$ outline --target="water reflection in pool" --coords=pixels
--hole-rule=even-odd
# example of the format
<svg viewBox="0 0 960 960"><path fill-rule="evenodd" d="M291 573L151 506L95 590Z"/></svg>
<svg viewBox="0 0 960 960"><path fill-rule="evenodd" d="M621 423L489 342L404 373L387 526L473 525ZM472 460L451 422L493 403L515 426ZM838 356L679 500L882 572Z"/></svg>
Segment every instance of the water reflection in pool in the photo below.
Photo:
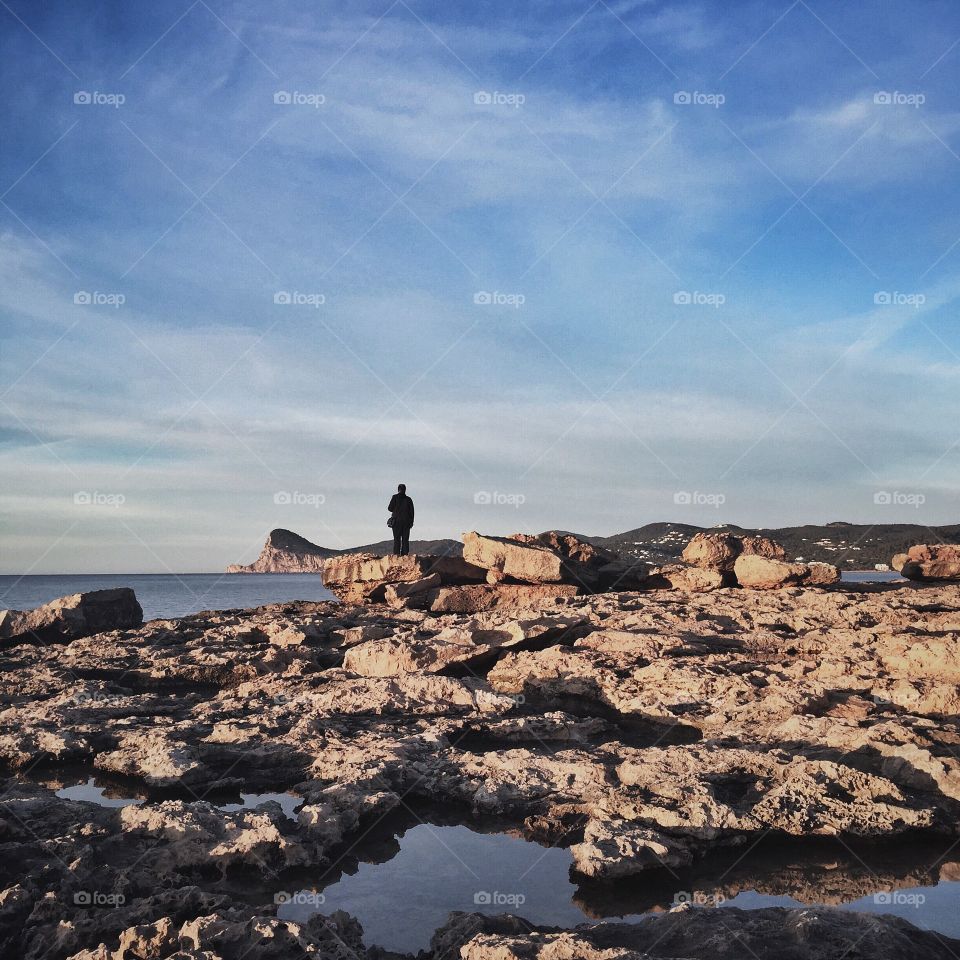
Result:
<svg viewBox="0 0 960 960"><path fill-rule="evenodd" d="M544 847L508 833L478 833L464 825L438 825L421 823L339 872L319 876L310 887L288 887L277 896L279 917L304 920L312 914L345 910L362 922L366 944L409 953L426 948L435 929L443 924L451 911L516 914L534 923L569 927L606 917L636 920L649 913L667 910L685 900L706 908L831 905L851 910L898 915L918 926L960 939L960 884L949 878L960 875L959 865L938 863L946 843L853 852L831 841L786 847L769 844L738 861L739 852L715 856L678 875L666 871L612 884L577 884L570 879L571 854L568 849Z"/></svg>

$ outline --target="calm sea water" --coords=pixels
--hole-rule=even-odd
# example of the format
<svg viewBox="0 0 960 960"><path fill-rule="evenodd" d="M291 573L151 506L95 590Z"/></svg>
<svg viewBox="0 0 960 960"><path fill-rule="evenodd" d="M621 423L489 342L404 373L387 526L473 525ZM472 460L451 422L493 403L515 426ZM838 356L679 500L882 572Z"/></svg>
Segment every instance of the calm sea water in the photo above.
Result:
<svg viewBox="0 0 960 960"><path fill-rule="evenodd" d="M333 599L333 594L323 586L319 574L111 574L107 575L56 575L0 576L0 609L30 609L62 596L88 591L121 587L132 587L143 609L145 620L175 618L205 610L248 608L270 603L299 600L316 601Z"/></svg>

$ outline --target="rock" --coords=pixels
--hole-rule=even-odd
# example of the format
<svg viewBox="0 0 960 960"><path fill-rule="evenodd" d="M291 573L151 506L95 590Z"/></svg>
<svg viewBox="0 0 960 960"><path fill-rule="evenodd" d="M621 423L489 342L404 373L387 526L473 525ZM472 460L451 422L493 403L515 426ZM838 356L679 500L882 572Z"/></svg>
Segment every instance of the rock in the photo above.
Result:
<svg viewBox="0 0 960 960"><path fill-rule="evenodd" d="M681 557L686 563L705 569L732 570L734 561L742 551L742 541L730 533L703 532L697 534L691 539L682 552Z"/></svg>
<svg viewBox="0 0 960 960"><path fill-rule="evenodd" d="M911 546L899 568L894 565L904 577L913 580L925 581L948 580L960 580L960 545L949 544Z"/></svg>
<svg viewBox="0 0 960 960"><path fill-rule="evenodd" d="M600 590L615 591L630 591L643 589L649 586L646 582L652 569L649 563L631 558L625 558L605 563L597 569L598 586Z"/></svg>
<svg viewBox="0 0 960 960"><path fill-rule="evenodd" d="M428 576L412 581L390 584L385 587L385 601L392 606L401 606L405 601L438 587L441 583L441 575L435 571Z"/></svg>
<svg viewBox="0 0 960 960"><path fill-rule="evenodd" d="M439 588L428 595L429 610L435 613L452 613L469 614L506 607L518 608L552 606L577 595L578 589L575 585L561 584L541 584L535 585L502 583L497 585L470 585Z"/></svg>
<svg viewBox="0 0 960 960"><path fill-rule="evenodd" d="M520 543L544 546L561 556L565 581L579 585L587 592L602 586L600 571L618 560L616 554L570 534L549 531L538 535L514 534L509 538ZM638 571L634 564L634 572Z"/></svg>
<svg viewBox="0 0 960 960"><path fill-rule="evenodd" d="M755 589L774 589L799 584L810 575L810 568L804 564L788 563L784 561L760 556L743 554L737 558L734 565L734 573L740 586Z"/></svg>
<svg viewBox="0 0 960 960"><path fill-rule="evenodd" d="M605 923L569 931L529 924L519 917L453 913L431 942L433 960L644 960L655 957L665 960L799 960L864 960L950 960L960 952L960 942L893 916L831 910L827 908L690 909L691 891L676 891L686 908L648 917L641 923Z"/></svg>
<svg viewBox="0 0 960 960"><path fill-rule="evenodd" d="M449 626L432 635L424 635L417 631L405 635L399 634L387 639L371 641L351 648L344 656L343 669L359 675L373 677L395 676L402 673L435 673L454 666L470 667L476 665L496 652L550 639L557 643L565 642L571 645L576 638L576 631L584 622L582 617L541 616L527 619L511 620L470 621L463 625Z"/></svg>
<svg viewBox="0 0 960 960"><path fill-rule="evenodd" d="M647 589L667 589L698 593L716 590L733 582L733 577L717 569L709 569L673 564L652 568L643 585Z"/></svg>
<svg viewBox="0 0 960 960"><path fill-rule="evenodd" d="M0 804L4 872L0 892L0 956L88 960L313 956L372 960L383 955L328 917L299 922L277 918L274 894L329 870L350 849L361 863L395 854L394 841L360 842L392 810L402 835L407 807L571 848L579 884L574 900L588 916L648 914L640 923L546 930L516 919L455 914L422 960L474 957L721 958L764 957L934 957L946 941L889 918L808 906L794 910L669 910L674 903L719 902L747 889L808 904L848 903L882 891L928 886L958 869L937 860L960 836L960 604L955 583L810 586L803 580L787 590L654 591L582 594L570 583L512 584L433 587L423 597L477 592L496 609L474 614L307 601L205 613L82 637L60 645L22 644L0 648L0 757L9 773ZM300 801L293 819L270 799L229 811L218 805L245 795L291 791ZM90 776L122 809L55 795ZM724 577L722 571L680 566L687 576ZM106 899L108 910L75 899L92 892Z"/></svg>
<svg viewBox="0 0 960 960"><path fill-rule="evenodd" d="M684 549L681 556L685 562L701 568L725 571L732 571L736 560L740 555L752 555L779 560L786 560L786 555L783 547L774 541L762 536L738 536L728 532L703 532L695 535Z"/></svg>
<svg viewBox="0 0 960 960"><path fill-rule="evenodd" d="M904 553L900 553L893 556L890 562L890 568L894 571L899 573L908 559L908 555Z"/></svg>
<svg viewBox="0 0 960 960"><path fill-rule="evenodd" d="M523 542L513 539L480 535L474 531L463 533L464 548L463 559L485 570L492 570L503 577L534 584L564 581L564 571L562 559L559 553L531 538L531 542Z"/></svg>
<svg viewBox="0 0 960 960"><path fill-rule="evenodd" d="M485 581L486 571L455 556L432 556L428 555L384 556L368 553L339 555L326 560L323 570L323 583L344 602L355 603L383 601L387 585L418 581L437 574L443 584L477 583Z"/></svg>
<svg viewBox="0 0 960 960"><path fill-rule="evenodd" d="M822 586L831 585L840 582L842 578L842 574L840 568L832 564L816 561L807 565L808 571L803 580L804 585L817 586Z"/></svg>
<svg viewBox="0 0 960 960"><path fill-rule="evenodd" d="M574 860L573 869L582 876L608 881L636 875L647 870L688 866L693 859L689 846L671 840L669 836L659 831L635 822L590 820L585 829L583 842L572 846L571 850Z"/></svg>
<svg viewBox="0 0 960 960"><path fill-rule="evenodd" d="M45 643L62 642L108 631L139 627L143 621L143 611L131 588L117 588L76 594L63 597L29 611L7 610L0 612L0 640L9 643Z"/></svg>

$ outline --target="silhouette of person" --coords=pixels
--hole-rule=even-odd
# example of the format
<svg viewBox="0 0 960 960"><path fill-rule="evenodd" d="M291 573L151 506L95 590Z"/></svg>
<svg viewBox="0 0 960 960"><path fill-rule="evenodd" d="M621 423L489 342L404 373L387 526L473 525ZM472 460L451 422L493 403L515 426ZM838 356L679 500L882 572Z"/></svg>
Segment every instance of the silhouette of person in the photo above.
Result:
<svg viewBox="0 0 960 960"><path fill-rule="evenodd" d="M402 556L409 554L409 534L414 522L414 504L411 498L406 495L406 485L401 483L398 487L398 492L392 496L388 506L392 521L391 525L394 536L394 543L393 554Z"/></svg>

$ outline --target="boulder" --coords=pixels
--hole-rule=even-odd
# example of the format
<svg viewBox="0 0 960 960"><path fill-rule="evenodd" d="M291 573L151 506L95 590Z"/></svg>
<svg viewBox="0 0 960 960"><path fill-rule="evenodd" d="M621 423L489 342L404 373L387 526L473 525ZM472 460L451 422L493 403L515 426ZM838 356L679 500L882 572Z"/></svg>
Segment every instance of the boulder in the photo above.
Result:
<svg viewBox="0 0 960 960"><path fill-rule="evenodd" d="M26 611L6 610L0 612L0 640L6 644L32 642L46 643L67 642L73 639L113 630L139 627L143 622L143 611L131 588L117 588L76 594L59 598L35 609Z"/></svg>
<svg viewBox="0 0 960 960"><path fill-rule="evenodd" d="M898 573L902 571L902 568L907 561L908 558L906 553L901 553L893 556L890 563L890 568Z"/></svg>
<svg viewBox="0 0 960 960"><path fill-rule="evenodd" d="M808 564L808 573L802 582L806 585L817 586L825 586L840 582L842 575L840 568L835 565L823 562L815 561Z"/></svg>
<svg viewBox="0 0 960 960"><path fill-rule="evenodd" d="M732 570L734 562L741 552L742 546L741 540L730 533L705 533L697 533L688 543L682 552L681 557L686 563L705 569Z"/></svg>
<svg viewBox="0 0 960 960"><path fill-rule="evenodd" d="M522 582L535 583L561 582L565 579L563 562L560 554L532 537L528 543L516 539L486 536L473 531L463 533L464 548L463 559L468 562L502 577Z"/></svg>
<svg viewBox="0 0 960 960"><path fill-rule="evenodd" d="M602 588L601 571L612 563L617 562L619 558L614 553L571 534L566 534L555 531L549 531L538 535L514 534L509 538L520 543L544 546L561 556L565 581L581 584L586 589Z"/></svg>
<svg viewBox="0 0 960 960"><path fill-rule="evenodd" d="M786 560L786 555L782 546L769 538L758 536L739 536L725 531L723 532L705 532L696 534L685 547L681 556L686 563L702 568L726 571L732 571L736 560L740 555L752 555L779 560Z"/></svg>
<svg viewBox="0 0 960 960"><path fill-rule="evenodd" d="M755 589L773 589L800 584L810 575L810 568L806 564L788 563L784 561L751 554L744 554L737 558L734 565L734 573L740 586Z"/></svg>
<svg viewBox="0 0 960 960"><path fill-rule="evenodd" d="M503 607L537 607L554 605L578 594L578 586L570 584L540 584L536 585L503 583L498 585L482 584L442 587L428 594L428 605L431 612L440 613L473 613Z"/></svg>
<svg viewBox="0 0 960 960"><path fill-rule="evenodd" d="M908 579L920 581L953 580L960 580L960 545L948 544L936 544L934 545L917 545L910 547L899 569L902 575Z"/></svg>

